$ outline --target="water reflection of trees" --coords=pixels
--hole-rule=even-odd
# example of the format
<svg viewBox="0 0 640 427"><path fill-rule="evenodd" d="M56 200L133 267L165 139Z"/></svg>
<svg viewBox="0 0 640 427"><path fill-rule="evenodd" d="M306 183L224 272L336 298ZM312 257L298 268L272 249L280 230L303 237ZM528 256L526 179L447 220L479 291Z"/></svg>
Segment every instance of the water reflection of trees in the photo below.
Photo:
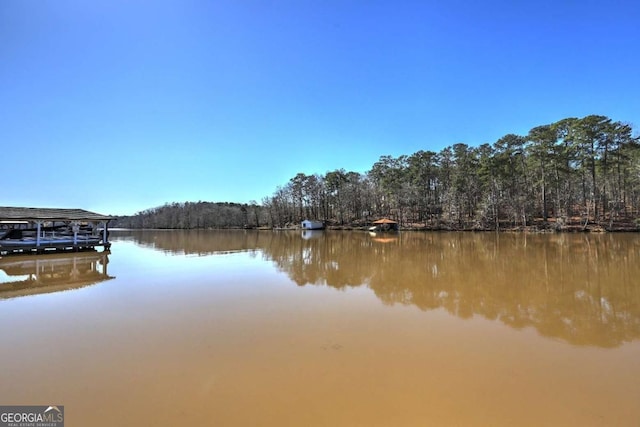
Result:
<svg viewBox="0 0 640 427"><path fill-rule="evenodd" d="M362 233L327 233L325 238L305 240L288 237L288 243L267 248L270 257L298 284L324 284L334 287L365 285L372 289L380 300L388 304L400 303L413 305L423 310L442 308L462 318L478 315L497 320L515 328L533 326L543 335L561 338L575 344L585 344L609 347L638 338L640 334L640 288L634 278L638 276L640 243L633 235L555 235L440 233L402 233L394 239L380 241Z"/></svg>
<svg viewBox="0 0 640 427"><path fill-rule="evenodd" d="M112 230L112 240L133 241L142 246L169 253L192 255L206 255L247 251L254 251L261 247L268 245L268 241L272 238L271 233L260 233L253 231L235 230L129 230Z"/></svg>
<svg viewBox="0 0 640 427"><path fill-rule="evenodd" d="M367 286L386 304L407 304L426 310L441 308L462 318L478 315L518 328L533 326L543 335L560 338L574 344L611 347L640 337L640 287L636 279L640 274L640 242L635 235L617 234L594 235L586 234L562 234L544 235L473 233L402 233L398 235L382 237L359 232L325 232L317 237L303 238L298 233L238 231L230 232L135 232L136 240L159 249L183 253L209 253L242 250L259 250L299 285L326 285L337 288Z"/></svg>

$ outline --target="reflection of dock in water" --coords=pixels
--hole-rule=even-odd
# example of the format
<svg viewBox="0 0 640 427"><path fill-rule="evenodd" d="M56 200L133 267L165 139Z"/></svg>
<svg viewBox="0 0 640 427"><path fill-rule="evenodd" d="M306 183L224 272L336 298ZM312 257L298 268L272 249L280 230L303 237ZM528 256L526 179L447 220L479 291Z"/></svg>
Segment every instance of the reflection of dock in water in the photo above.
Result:
<svg viewBox="0 0 640 427"><path fill-rule="evenodd" d="M0 274L0 299L4 299L76 289L114 278L107 273L108 257L108 252L82 252L80 253L62 253L43 256L35 255L12 256L0 259L0 270L8 277L2 278Z"/></svg>
<svg viewBox="0 0 640 427"><path fill-rule="evenodd" d="M374 242L381 243L399 243L399 236L396 234L383 234L379 235L373 232L368 232L371 236L371 240Z"/></svg>

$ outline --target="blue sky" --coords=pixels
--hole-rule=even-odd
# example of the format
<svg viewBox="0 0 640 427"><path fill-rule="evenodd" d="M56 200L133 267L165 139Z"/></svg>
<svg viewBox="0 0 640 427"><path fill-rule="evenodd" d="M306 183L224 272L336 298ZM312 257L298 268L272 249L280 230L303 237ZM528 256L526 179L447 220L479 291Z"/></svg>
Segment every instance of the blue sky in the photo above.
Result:
<svg viewBox="0 0 640 427"><path fill-rule="evenodd" d="M172 201L259 201L300 172L310 174L339 169L366 172L381 155L411 154L419 150L438 150L461 141L473 146L493 142L508 133L525 134L532 127L572 116L600 114L638 126L640 107L640 3L633 1L600 0L562 1L321 1L317 0L273 1L133 1L5 0L0 3L0 140L3 184L0 206L77 207L108 214L129 214Z"/></svg>

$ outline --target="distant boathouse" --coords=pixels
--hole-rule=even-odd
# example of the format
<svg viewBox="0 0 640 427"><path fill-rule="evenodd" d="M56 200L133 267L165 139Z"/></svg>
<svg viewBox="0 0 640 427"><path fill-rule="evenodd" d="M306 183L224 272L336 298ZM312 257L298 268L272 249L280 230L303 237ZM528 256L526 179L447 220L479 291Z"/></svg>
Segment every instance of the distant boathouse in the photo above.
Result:
<svg viewBox="0 0 640 427"><path fill-rule="evenodd" d="M324 229L325 225L323 221L304 219L301 223L301 227L302 229L311 230L319 230Z"/></svg>
<svg viewBox="0 0 640 427"><path fill-rule="evenodd" d="M0 207L0 255L16 253L44 253L50 251L76 251L94 249L101 246L107 251L110 247L108 225L112 217L80 209L29 208L22 207Z"/></svg>

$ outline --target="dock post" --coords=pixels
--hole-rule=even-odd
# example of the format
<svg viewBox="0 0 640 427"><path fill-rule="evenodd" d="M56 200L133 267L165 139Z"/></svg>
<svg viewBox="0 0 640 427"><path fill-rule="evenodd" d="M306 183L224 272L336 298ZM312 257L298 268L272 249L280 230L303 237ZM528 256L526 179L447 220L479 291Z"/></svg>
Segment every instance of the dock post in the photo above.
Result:
<svg viewBox="0 0 640 427"><path fill-rule="evenodd" d="M36 245L37 249L40 245L41 233L41 221L37 221L36 224L37 228Z"/></svg>
<svg viewBox="0 0 640 427"><path fill-rule="evenodd" d="M78 222L72 222L73 238L74 247L75 246L77 246L77 238L78 232L80 227Z"/></svg>
<svg viewBox="0 0 640 427"><path fill-rule="evenodd" d="M108 222L110 221L106 221L104 222L103 235L103 247L105 251L110 249L110 244L108 241Z"/></svg>

